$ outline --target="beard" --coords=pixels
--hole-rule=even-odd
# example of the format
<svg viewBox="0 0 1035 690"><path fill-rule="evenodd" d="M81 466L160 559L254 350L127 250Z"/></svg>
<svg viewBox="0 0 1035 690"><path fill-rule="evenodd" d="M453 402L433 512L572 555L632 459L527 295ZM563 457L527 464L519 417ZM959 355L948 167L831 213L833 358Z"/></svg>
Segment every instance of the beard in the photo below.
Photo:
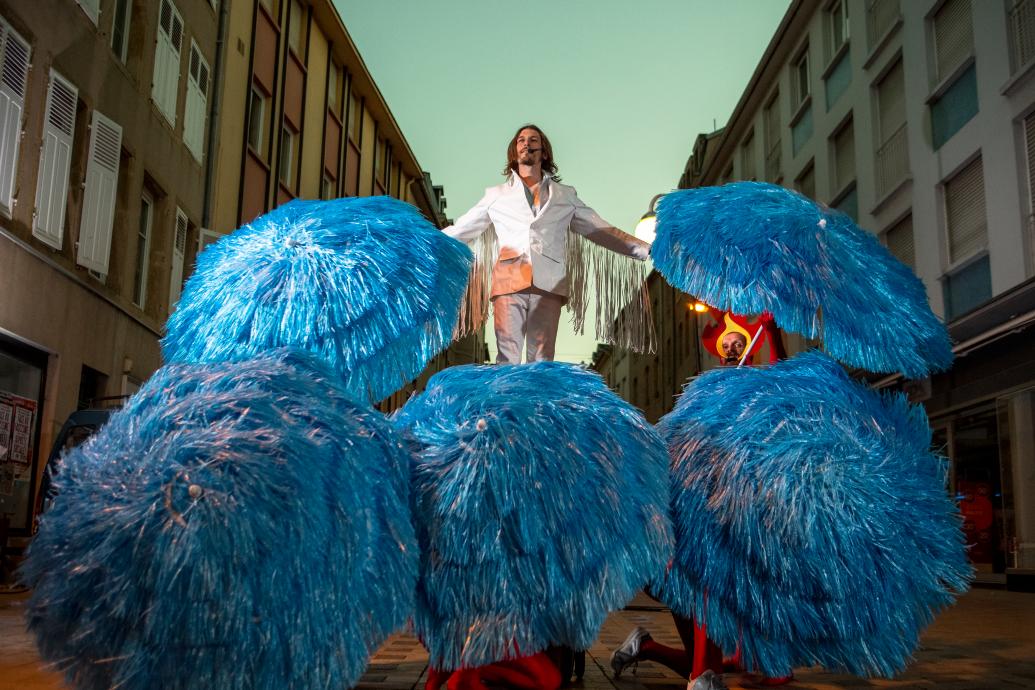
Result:
<svg viewBox="0 0 1035 690"><path fill-rule="evenodd" d="M518 163L522 165L534 165L534 156L530 153L524 153L518 155Z"/></svg>

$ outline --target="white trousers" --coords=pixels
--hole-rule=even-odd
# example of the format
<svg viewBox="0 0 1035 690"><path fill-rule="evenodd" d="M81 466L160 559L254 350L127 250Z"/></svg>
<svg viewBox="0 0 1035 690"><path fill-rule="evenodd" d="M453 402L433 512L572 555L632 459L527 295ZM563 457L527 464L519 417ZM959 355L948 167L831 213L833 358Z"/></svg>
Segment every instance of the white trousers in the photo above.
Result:
<svg viewBox="0 0 1035 690"><path fill-rule="evenodd" d="M567 298L532 287L516 293L500 295L493 299L495 333L497 342L497 364L521 363L522 349L527 348L526 362L554 360L556 340L561 310Z"/></svg>

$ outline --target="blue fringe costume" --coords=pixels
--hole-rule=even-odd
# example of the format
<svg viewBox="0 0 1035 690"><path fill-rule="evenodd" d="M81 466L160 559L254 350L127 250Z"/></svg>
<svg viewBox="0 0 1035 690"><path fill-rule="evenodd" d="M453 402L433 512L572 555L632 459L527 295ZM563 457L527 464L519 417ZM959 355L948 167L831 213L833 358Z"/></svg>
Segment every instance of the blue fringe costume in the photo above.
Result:
<svg viewBox="0 0 1035 690"><path fill-rule="evenodd" d="M849 379L840 365L816 351L764 368L729 367L713 370L690 382L671 413L658 424L671 458L672 508L677 550L671 570L654 585L659 596L676 614L706 622L709 637L730 651L739 644L747 666L774 676L787 675L794 666L817 664L861 675L890 676L905 667L924 627L967 586L970 575L958 511L945 490L946 463L930 451L931 434L923 408L908 403L903 394L883 396Z"/></svg>
<svg viewBox="0 0 1035 690"><path fill-rule="evenodd" d="M162 349L166 362L229 361L248 357L280 347L295 347L316 353L335 369L357 400L380 400L417 376L431 358L450 343L472 260L471 251L427 222L414 207L389 197L367 197L317 201L291 201L218 241L199 255L196 271L188 281L177 308L168 321Z"/></svg>
<svg viewBox="0 0 1035 690"><path fill-rule="evenodd" d="M80 690L260 689L350 687L358 681L373 650L411 614L418 561L408 497L409 458L400 436L381 415L353 402L339 383L338 373L308 353L282 351L229 363L165 365L98 434L66 456L55 482L58 493L30 549L21 577L35 589L26 614L44 659L54 663Z"/></svg>
<svg viewBox="0 0 1035 690"><path fill-rule="evenodd" d="M423 445L414 469L415 520L422 555L414 627L430 652L431 666L447 670L479 666L536 653L551 644L588 649L608 613L621 607L650 579L662 573L671 552L671 530L667 514L667 457L660 438L636 410L612 393L598 375L573 365L542 361L533 365L457 366L432 376L424 393L411 399L394 419Z"/></svg>
<svg viewBox="0 0 1035 690"><path fill-rule="evenodd" d="M781 328L822 340L825 351L843 363L876 372L900 372L913 379L949 368L953 357L946 327L929 309L925 288L909 267L896 260L872 235L858 228L846 214L822 206L793 191L768 183L738 182L720 186L675 191L665 196L657 206L657 235L650 252L655 266L671 285L717 308L741 314L771 313Z"/></svg>

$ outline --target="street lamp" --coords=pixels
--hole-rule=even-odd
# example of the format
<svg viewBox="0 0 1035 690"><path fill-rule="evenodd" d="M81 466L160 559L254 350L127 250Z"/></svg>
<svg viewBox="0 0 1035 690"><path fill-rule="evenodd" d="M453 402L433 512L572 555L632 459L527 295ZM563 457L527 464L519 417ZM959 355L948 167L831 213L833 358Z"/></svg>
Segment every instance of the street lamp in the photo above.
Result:
<svg viewBox="0 0 1035 690"><path fill-rule="evenodd" d="M658 201L665 194L658 194L653 197L649 205L647 212L642 216L635 229L634 233L635 237L648 243L653 243L655 238L656 214L655 208Z"/></svg>

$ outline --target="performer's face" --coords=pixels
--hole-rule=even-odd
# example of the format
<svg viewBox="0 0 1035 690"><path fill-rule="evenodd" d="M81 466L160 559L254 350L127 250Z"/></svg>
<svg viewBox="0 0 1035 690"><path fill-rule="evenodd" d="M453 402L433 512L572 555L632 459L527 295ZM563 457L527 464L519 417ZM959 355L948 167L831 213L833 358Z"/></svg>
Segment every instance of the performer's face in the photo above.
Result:
<svg viewBox="0 0 1035 690"><path fill-rule="evenodd" d="M542 162L542 142L541 137L537 131L527 127L519 132L516 142L516 146L518 163L522 165L535 165Z"/></svg>
<svg viewBox="0 0 1035 690"><path fill-rule="evenodd" d="M748 340L741 333L727 333L723 338L721 342L722 351L724 356L723 363L728 364L734 364L738 363L743 354Z"/></svg>

